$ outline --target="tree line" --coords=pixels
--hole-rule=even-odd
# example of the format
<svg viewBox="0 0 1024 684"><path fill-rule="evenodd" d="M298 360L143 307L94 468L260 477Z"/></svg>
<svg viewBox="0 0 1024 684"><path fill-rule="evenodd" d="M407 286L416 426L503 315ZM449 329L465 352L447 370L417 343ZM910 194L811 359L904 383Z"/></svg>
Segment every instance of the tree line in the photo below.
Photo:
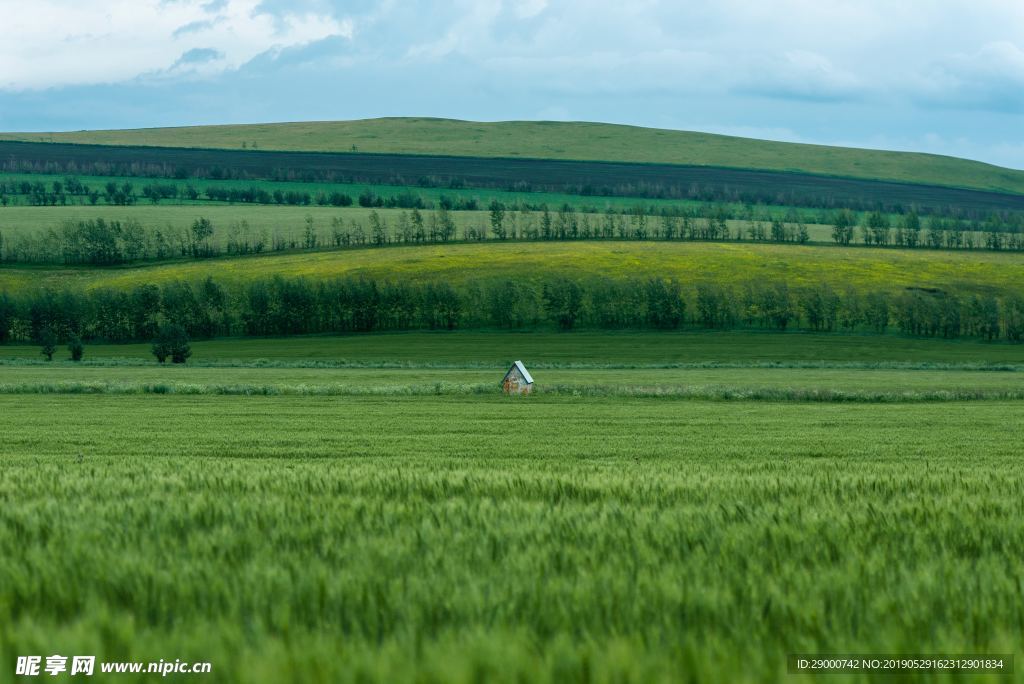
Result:
<svg viewBox="0 0 1024 684"><path fill-rule="evenodd" d="M0 206L15 205L20 197L23 204L34 206L62 206L70 204L125 206L146 202L156 205L165 200L196 202L200 201L262 205L423 209L441 208L451 211L478 211L498 204L508 211L541 211L548 206L544 201L531 202L521 198L506 202L494 199L488 204L475 197L441 195L436 201L406 188L393 194L380 194L366 187L356 197L339 190L270 189L254 185L247 187L210 186L200 189L191 184L162 183L154 182L138 186L130 182L109 181L96 189L72 176L47 184L40 181L0 181ZM1024 213L1008 211L968 212L960 210L938 211L932 209L911 207L894 212L899 218L930 216L946 220L954 230L981 232L1020 232L1024 226ZM728 220L750 220L757 213L760 221L769 221L780 212L770 212L757 204L731 205L709 199L703 207L685 208L644 205L639 201L627 210L655 215L666 214L680 216L690 214L693 218L723 215ZM786 215L797 214L804 223L832 223L836 217L846 215L855 227L859 216L877 216L891 222L890 214L878 210L857 212L850 208L823 208L810 212L806 206L803 212L791 207ZM576 202L571 208L581 213L600 213L603 209L593 204ZM844 233L841 225L835 240L841 243Z"/></svg>
<svg viewBox="0 0 1024 684"><path fill-rule="evenodd" d="M831 241L840 246L859 245L877 247L1024 251L1024 226L1018 221L993 216L983 223L934 216L924 219L912 212L893 220L880 212L859 215L844 209L811 217L792 209L779 216L749 206L739 213L721 205L608 208L601 214L582 213L568 203L553 212L544 205L540 211L515 210L493 199L486 213L457 220L444 202L431 212L413 208L390 218L374 209L364 218L333 216L328 224L318 223L308 214L301 225L290 230L251 227L245 220L231 222L226 229L216 230L212 220L199 216L188 226L147 227L137 220L109 220L102 218L64 221L58 228L30 233L20 231L9 237L0 229L0 262L98 265L105 266L174 258L201 258L269 252L403 244L434 244L461 241L613 240L730 241L808 244L811 238L807 220L831 224Z"/></svg>
<svg viewBox="0 0 1024 684"><path fill-rule="evenodd" d="M276 277L229 285L209 277L198 283L143 284L130 289L46 290L0 294L0 342L37 342L52 334L55 341L80 340L115 342L152 341L164 326L177 326L191 339L227 336L279 336L319 333L353 333L408 330L501 329L641 329L676 330L681 328L803 330L887 333L894 330L909 335L950 338L964 337L1021 342L1024 337L1024 295L963 294L916 288L896 292L835 289L826 284L795 288L783 281L728 284L656 278L637 280L548 278L536 282L508 279L477 280L464 283L432 282L419 283L353 278L322 280Z"/></svg>

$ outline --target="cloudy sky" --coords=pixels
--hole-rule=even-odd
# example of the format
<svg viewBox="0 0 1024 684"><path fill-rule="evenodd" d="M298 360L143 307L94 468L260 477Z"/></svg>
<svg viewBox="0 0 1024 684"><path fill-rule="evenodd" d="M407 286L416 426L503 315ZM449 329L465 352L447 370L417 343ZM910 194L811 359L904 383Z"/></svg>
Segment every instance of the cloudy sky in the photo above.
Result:
<svg viewBox="0 0 1024 684"><path fill-rule="evenodd" d="M594 120L726 133L772 139L938 152L1024 169L1024 0L1001 0L485 0L0 0L0 130L60 130L414 115L487 120L528 119Z"/></svg>

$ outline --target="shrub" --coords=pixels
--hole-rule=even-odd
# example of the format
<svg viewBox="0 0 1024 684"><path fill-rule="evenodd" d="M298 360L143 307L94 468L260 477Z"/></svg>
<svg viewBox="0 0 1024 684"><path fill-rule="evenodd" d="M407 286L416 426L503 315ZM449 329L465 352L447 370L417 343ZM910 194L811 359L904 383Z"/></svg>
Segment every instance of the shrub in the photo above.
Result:
<svg viewBox="0 0 1024 684"><path fill-rule="evenodd" d="M81 340L77 335L72 335L69 340L68 349L72 361L78 362L82 360L84 352L84 345Z"/></svg>
<svg viewBox="0 0 1024 684"><path fill-rule="evenodd" d="M174 324L164 324L160 329L157 336L152 345L152 352L157 359L159 363L164 363L169 356L173 363L185 363L191 354L189 339L185 331L181 326Z"/></svg>
<svg viewBox="0 0 1024 684"><path fill-rule="evenodd" d="M56 350L57 338L52 329L48 328L45 328L39 332L39 343L41 346L41 354L46 357L46 361L52 361L52 357Z"/></svg>

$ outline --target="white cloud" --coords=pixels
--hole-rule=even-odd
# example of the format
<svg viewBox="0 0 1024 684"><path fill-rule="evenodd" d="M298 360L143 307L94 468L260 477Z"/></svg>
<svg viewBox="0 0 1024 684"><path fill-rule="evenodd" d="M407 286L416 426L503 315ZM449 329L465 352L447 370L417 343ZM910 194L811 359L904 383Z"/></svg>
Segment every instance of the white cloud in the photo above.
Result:
<svg viewBox="0 0 1024 684"><path fill-rule="evenodd" d="M40 89L57 86L120 82L173 67L180 72L181 58L194 50L215 50L220 58L203 62L203 70L209 73L237 67L270 48L287 47L319 40L332 35L351 36L351 24L325 13L289 13L274 15L259 11L259 0L229 0L218 4L201 0L179 0L172 2L157 0L81 0L73 4L56 0L34 0L30 3L2 0L0 6L5 20L0 25L0 88L9 90Z"/></svg>
<svg viewBox="0 0 1024 684"><path fill-rule="evenodd" d="M521 117L574 118L721 131L779 139L932 149L1024 166L1019 129L1024 107L1024 0L584 0L75 0L0 0L0 126L10 129L182 123L420 114L496 120Z"/></svg>
<svg viewBox="0 0 1024 684"><path fill-rule="evenodd" d="M987 43L971 53L957 52L941 58L930 64L916 82L916 94L927 102L949 104L967 108L1012 107L1024 105L1024 51L1012 42L1001 40Z"/></svg>

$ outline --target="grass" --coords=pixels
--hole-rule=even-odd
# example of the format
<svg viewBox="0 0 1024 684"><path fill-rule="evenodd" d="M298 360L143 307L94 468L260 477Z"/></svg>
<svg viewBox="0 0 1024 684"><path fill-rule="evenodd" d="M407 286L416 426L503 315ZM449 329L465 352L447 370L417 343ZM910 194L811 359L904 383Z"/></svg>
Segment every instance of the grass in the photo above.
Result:
<svg viewBox="0 0 1024 684"><path fill-rule="evenodd" d="M738 284L784 281L792 288L828 283L838 290L847 288L894 291L907 287L936 288L961 294L976 292L1007 293L1024 287L1024 267L1018 255L992 252L959 252L723 243L605 242L576 242L434 245L266 255L116 268L6 266L0 272L0 290L15 291L39 286L125 288L144 283L164 283L176 280L197 281L211 274L224 284L275 275L321 278L361 275L378 279L464 282L476 279L606 276L616 278L677 277L684 283L711 282Z"/></svg>
<svg viewBox="0 0 1024 684"><path fill-rule="evenodd" d="M592 396L658 396L679 398L784 400L795 401L887 401L1024 398L1024 373L965 370L812 368L647 368L625 369L595 368L533 368L540 393ZM499 381L507 369L503 366L468 368L322 368L187 367L131 366L78 366L59 364L1 366L0 393L198 394L331 395L335 396L427 394L500 394Z"/></svg>
<svg viewBox="0 0 1024 684"><path fill-rule="evenodd" d="M724 365L743 367L770 365L836 368L894 366L947 370L1024 365L1024 346L968 340L925 339L896 336L738 331L657 332L480 332L459 331L453 332L416 332L367 335L221 339L191 342L194 354L188 364L241 364L293 366L305 362L313 366L327 364L413 367L421 370L436 366L462 368L501 367L521 358L528 365L562 368L584 366L588 369L679 366ZM153 362L149 344L87 345L85 362ZM0 347L0 358L43 362L37 345L5 345ZM67 356L62 348L56 358Z"/></svg>
<svg viewBox="0 0 1024 684"><path fill-rule="evenodd" d="M3 140L236 149L255 145L262 150L318 151L361 152L431 154L466 156L590 160L699 165L778 171L798 171L823 175L941 185L1024 194L1024 172L938 155L868 150L764 141L703 133L581 122L504 122L488 123L422 118L388 118L371 120L215 126L53 133L0 133Z"/></svg>
<svg viewBox="0 0 1024 684"><path fill-rule="evenodd" d="M675 402L618 398L362 397L0 396L5 425L0 505L0 651L6 663L16 654L91 653L103 660L210 660L215 682L568 681L761 682L785 679L785 655L796 652L1020 652L1024 625L1024 476L1016 437L1024 426L1018 403L868 405ZM855 675L828 681L869 681Z"/></svg>

